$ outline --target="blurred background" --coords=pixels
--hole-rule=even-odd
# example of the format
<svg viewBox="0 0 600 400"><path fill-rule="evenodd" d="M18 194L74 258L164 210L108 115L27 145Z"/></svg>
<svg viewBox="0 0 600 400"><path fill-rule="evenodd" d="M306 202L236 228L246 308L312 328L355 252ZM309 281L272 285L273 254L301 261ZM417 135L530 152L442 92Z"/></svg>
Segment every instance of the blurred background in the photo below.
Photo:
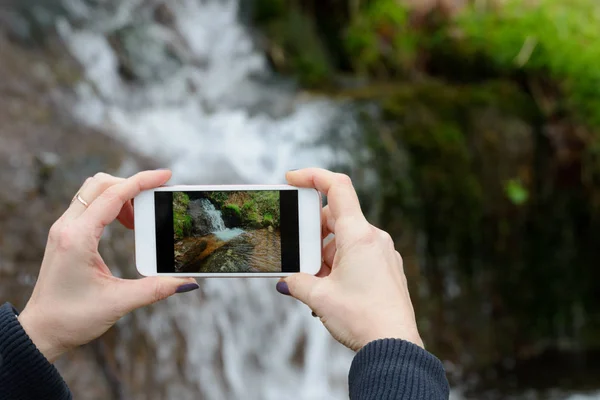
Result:
<svg viewBox="0 0 600 400"><path fill-rule="evenodd" d="M445 362L455 399L600 399L600 301L598 255L600 216L600 6L597 0L77 0L2 0L0 12L0 298L22 309L34 285L50 225L61 214L85 178L101 170L124 177L144 168L170 167L174 172L172 183L282 183L285 170L320 165L352 175L370 221L391 233L403 256L421 332L428 348ZM78 399L347 399L347 375L353 354L334 342L307 308L274 292L275 280L202 280L200 290L131 314L99 340L67 355L57 365ZM116 226L109 228L101 246L108 265L118 276L135 277L132 234Z"/></svg>

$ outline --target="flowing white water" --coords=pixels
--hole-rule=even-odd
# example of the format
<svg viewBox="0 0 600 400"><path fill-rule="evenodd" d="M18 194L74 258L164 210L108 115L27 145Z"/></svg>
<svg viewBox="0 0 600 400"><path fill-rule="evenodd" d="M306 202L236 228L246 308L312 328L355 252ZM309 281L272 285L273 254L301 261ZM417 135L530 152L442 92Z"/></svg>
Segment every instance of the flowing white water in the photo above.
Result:
<svg viewBox="0 0 600 400"><path fill-rule="evenodd" d="M245 232L242 229L238 228L227 228L221 231L215 231L214 233L216 237L220 240L224 241L228 241L240 235Z"/></svg>
<svg viewBox="0 0 600 400"><path fill-rule="evenodd" d="M206 223L209 232L214 232L226 230L225 224L222 218L221 211L217 210L213 204L207 199L191 200L188 207L191 217L195 219L202 219L201 222Z"/></svg>
<svg viewBox="0 0 600 400"><path fill-rule="evenodd" d="M222 217L222 212L216 209L214 205L207 199L200 199L189 202L189 212L193 219L199 219L202 224L206 224L210 233L214 233L217 238L223 241L228 241L242 234L244 231L239 228L226 228L225 223Z"/></svg>
<svg viewBox="0 0 600 400"><path fill-rule="evenodd" d="M162 32L160 36L175 36L179 47L185 46L187 61L182 68L162 82L133 87L126 85L118 74L118 57L110 46L107 33L100 28L76 30L63 21L60 27L74 54L85 67L87 81L78 86L79 96L74 112L84 122L110 130L137 150L157 158L174 169L176 181L210 183L242 182L281 183L285 170L305 165L327 165L341 156L326 146L309 146L322 135L327 125L338 112L337 106L326 100L301 101L289 90L258 82L251 77L269 75L264 57L254 49L251 38L237 19L237 1L178 0L170 3L174 14L173 31ZM119 18L126 21L135 17L126 15ZM108 20L106 26L117 24Z"/></svg>
<svg viewBox="0 0 600 400"><path fill-rule="evenodd" d="M162 81L133 85L126 83L118 73L118 57L107 39L115 29L149 18L138 2L114 2L112 12L93 10L83 1L71 1L85 22L80 29L63 19L58 28L73 54L84 66L85 78L78 87L73 112L82 122L111 133L137 151L153 158L174 170L173 183L199 184L240 182L269 184L283 182L285 170L306 166L327 166L345 156L329 147L315 145L340 109L328 100L300 101L294 91L257 81L256 76L269 77L269 72L262 54L255 50L250 35L238 21L238 1L177 0L168 3L173 13L172 28L153 26L156 40L175 41L187 56L183 66ZM203 281L203 298L191 295L171 299L136 315L158 349L153 366L142 366L133 359L127 344L136 341L135 333L124 328L118 359L124 369L145 371L134 376L166 391L162 398L193 399L347 399L346 378L353 354L334 342L306 307L275 292L273 280L213 280ZM351 122L338 130L352 132Z"/></svg>

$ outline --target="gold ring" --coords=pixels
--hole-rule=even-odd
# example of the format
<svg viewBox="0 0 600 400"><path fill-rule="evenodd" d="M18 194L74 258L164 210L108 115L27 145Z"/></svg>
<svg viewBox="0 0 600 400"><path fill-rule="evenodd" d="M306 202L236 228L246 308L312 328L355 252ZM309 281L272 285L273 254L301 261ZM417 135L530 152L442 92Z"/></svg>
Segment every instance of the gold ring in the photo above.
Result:
<svg viewBox="0 0 600 400"><path fill-rule="evenodd" d="M76 200L77 200L87 208L88 207L89 207L88 201L87 203L81 196L79 192L74 196L72 202Z"/></svg>

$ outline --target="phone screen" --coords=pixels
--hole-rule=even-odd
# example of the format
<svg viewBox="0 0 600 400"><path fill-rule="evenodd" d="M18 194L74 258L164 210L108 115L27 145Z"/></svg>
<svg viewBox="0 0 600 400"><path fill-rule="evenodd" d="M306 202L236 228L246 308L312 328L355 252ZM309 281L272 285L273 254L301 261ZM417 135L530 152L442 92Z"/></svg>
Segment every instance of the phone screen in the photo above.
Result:
<svg viewBox="0 0 600 400"><path fill-rule="evenodd" d="M298 202L298 192L294 190L253 190L251 191L158 191L154 193L155 199L157 268L159 273L291 273L300 272Z"/></svg>

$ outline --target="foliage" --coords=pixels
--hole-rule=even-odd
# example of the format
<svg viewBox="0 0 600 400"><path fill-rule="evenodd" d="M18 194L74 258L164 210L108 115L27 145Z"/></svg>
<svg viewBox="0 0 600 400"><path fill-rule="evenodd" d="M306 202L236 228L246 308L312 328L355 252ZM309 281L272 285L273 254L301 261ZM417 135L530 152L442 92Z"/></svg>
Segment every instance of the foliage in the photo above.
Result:
<svg viewBox="0 0 600 400"><path fill-rule="evenodd" d="M242 207L242 214L245 215L252 212L256 212L256 204L254 201L250 200L244 203Z"/></svg>
<svg viewBox="0 0 600 400"><path fill-rule="evenodd" d="M357 12L346 13L349 2L325 1L333 18L343 21L323 41L330 56L339 46L344 54L332 66L334 75L351 74L362 77L358 90L340 90L339 97L354 99L357 92L377 105L380 113L364 112L362 133L373 156L363 167L375 170L381 186L365 203L372 202L376 221L402 244L410 282L421 295L415 298L426 342L441 357L454 360L479 372L508 358L516 359L567 342L582 350L594 348L600 322L595 284L600 280L595 247L600 218L600 136L600 70L596 67L600 62L600 4L594 0L469 1L459 14L438 9L416 18L409 2L390 0L359 1ZM463 360L473 358L473 366Z"/></svg>
<svg viewBox="0 0 600 400"><path fill-rule="evenodd" d="M183 192L173 192L173 219L175 240L179 240L190 235L192 228L192 218L187 212L187 208L190 200L188 195Z"/></svg>
<svg viewBox="0 0 600 400"><path fill-rule="evenodd" d="M373 150L382 156L376 162L381 178L386 181L386 194L394 204L385 209L382 219L386 221L395 220L394 214L399 207L415 227L427 228L444 242L443 246L448 249L458 245L454 240L476 242L478 234L477 225L486 212L487 205L501 201L504 193L499 181L489 180L485 174L493 173L483 166L479 153L495 162L488 169L498 168L502 160L503 147L513 138L522 141L524 150L530 139L522 121L536 118L535 107L527 104L527 98L515 87L504 82L496 82L459 88L432 80L416 84L409 84L383 104L384 118L389 127L376 129L389 131L388 136L382 133L373 134L369 142ZM519 174L519 164L502 166L507 181ZM460 224L452 220L451 215L460 216ZM512 133L504 131L504 126L511 127ZM393 158L382 155L395 154Z"/></svg>
<svg viewBox="0 0 600 400"><path fill-rule="evenodd" d="M538 0L527 2L516 0L477 2L469 3L456 18L439 18L435 15L419 25L411 21L411 3L397 0L373 0L356 2L360 7L348 14L349 2L336 2L329 4L331 19L339 20L334 29L323 30L315 15L297 5L279 0L260 0L254 8L253 19L282 53L286 61L279 71L297 76L302 84L311 87L329 87L336 73L346 72L348 63L353 73L373 78L397 78L419 66L417 60L439 60L439 53L447 52L461 58L463 70L469 63L476 63L463 74L482 75L485 63L496 69L495 73L511 76L523 72L527 77L547 77L559 86L566 96L549 100L553 112L566 111L581 118L586 123L600 126L600 91L595 89L600 86L600 70L596 67L600 61L600 30L596 29L600 22L600 3L594 0Z"/></svg>
<svg viewBox="0 0 600 400"><path fill-rule="evenodd" d="M523 187L522 183L518 180L512 179L507 182L506 187L506 193L510 201L516 205L522 205L527 201L528 197L528 193L527 189Z"/></svg>
<svg viewBox="0 0 600 400"><path fill-rule="evenodd" d="M255 0L252 8L253 18L254 22L258 24L263 24L271 22L279 18L285 14L287 10L286 1L284 0Z"/></svg>
<svg viewBox="0 0 600 400"><path fill-rule="evenodd" d="M600 3L595 0L576 0L572 1L552 0L541 0L526 2L519 0L507 0L500 6L476 7L467 7L457 23L464 33L463 43L471 48L473 52L482 52L507 72L519 70L529 73L545 73L561 85L566 95L566 107L595 125L600 125L600 71L597 67L600 62L600 32L597 28L600 24Z"/></svg>
<svg viewBox="0 0 600 400"><path fill-rule="evenodd" d="M248 193L249 200L244 203L242 207L242 217L244 222L253 227L266 226L271 225L275 227L279 227L280 215L279 192L275 191L257 191Z"/></svg>
<svg viewBox="0 0 600 400"><path fill-rule="evenodd" d="M208 197L216 207L216 208L220 208L228 201L228 197L229 197L228 193L223 191L214 191L209 193Z"/></svg>
<svg viewBox="0 0 600 400"><path fill-rule="evenodd" d="M293 5L286 5L282 0L260 0L253 7L253 20L262 27L266 34L270 43L270 53L272 61L281 72L290 73L296 76L302 85L312 87L326 83L331 78L332 68L328 53L317 32L313 19L299 8Z"/></svg>
<svg viewBox="0 0 600 400"><path fill-rule="evenodd" d="M280 222L280 212L279 191L259 191L252 194L258 213L264 216L269 215L271 216L274 225L278 227Z"/></svg>
<svg viewBox="0 0 600 400"><path fill-rule="evenodd" d="M222 202L220 207L224 219L227 225L240 225L255 228L269 225L278 228L280 223L280 216L279 191L247 191L245 192L215 192L211 193L211 201L219 206L218 202Z"/></svg>
<svg viewBox="0 0 600 400"><path fill-rule="evenodd" d="M225 204L227 205L223 206L223 210L226 210L237 216L241 217L241 212L239 208L236 204Z"/></svg>
<svg viewBox="0 0 600 400"><path fill-rule="evenodd" d="M396 0L378 0L380 1L367 2L347 28L344 45L356 71L362 74L379 75L384 71L389 75L397 71L404 71L416 56L418 37L409 25L409 14L408 9Z"/></svg>
<svg viewBox="0 0 600 400"><path fill-rule="evenodd" d="M262 226L262 219L260 215L256 212L252 212L248 213L244 221L245 226L253 228L258 228Z"/></svg>
<svg viewBox="0 0 600 400"><path fill-rule="evenodd" d="M382 227L396 237L410 242L419 237L427 238L420 255L419 288L426 291L418 312L430 327L422 332L432 348L440 356L452 359L461 356L459 349L477 354L475 369L492 365L508 355L516 358L524 348L565 338L594 337L593 323L576 327L574 308L592 320L595 306L593 282L600 278L593 267L594 228L600 221L600 213L593 203L592 188L587 188L576 170L569 170L569 179L565 182L563 167L545 137L538 134L546 122L535 101L517 85L506 79L483 83L455 84L429 79L414 83L406 83L403 89L384 102L382 119L369 132L369 146L376 155L369 167L374 166L382 183L379 221ZM469 321L456 328L451 322L466 316ZM452 338L441 339L436 333L455 331ZM448 281L461 290L450 296ZM499 330L512 339L508 341L494 334ZM581 346L593 346L593 341L579 341Z"/></svg>
<svg viewBox="0 0 600 400"><path fill-rule="evenodd" d="M273 216L270 214L268 213L263 216L263 221L262 221L264 226L268 227L273 225Z"/></svg>
<svg viewBox="0 0 600 400"><path fill-rule="evenodd" d="M284 23L282 47L289 49L291 69L295 71L300 80L300 83L309 87L321 84L331 76L331 69L327 55L323 48L319 39L316 35L310 19L300 12L291 12Z"/></svg>
<svg viewBox="0 0 600 400"><path fill-rule="evenodd" d="M221 210L222 210L222 217L224 221L226 226L239 226L242 222L242 214L238 205L229 203L223 206Z"/></svg>

